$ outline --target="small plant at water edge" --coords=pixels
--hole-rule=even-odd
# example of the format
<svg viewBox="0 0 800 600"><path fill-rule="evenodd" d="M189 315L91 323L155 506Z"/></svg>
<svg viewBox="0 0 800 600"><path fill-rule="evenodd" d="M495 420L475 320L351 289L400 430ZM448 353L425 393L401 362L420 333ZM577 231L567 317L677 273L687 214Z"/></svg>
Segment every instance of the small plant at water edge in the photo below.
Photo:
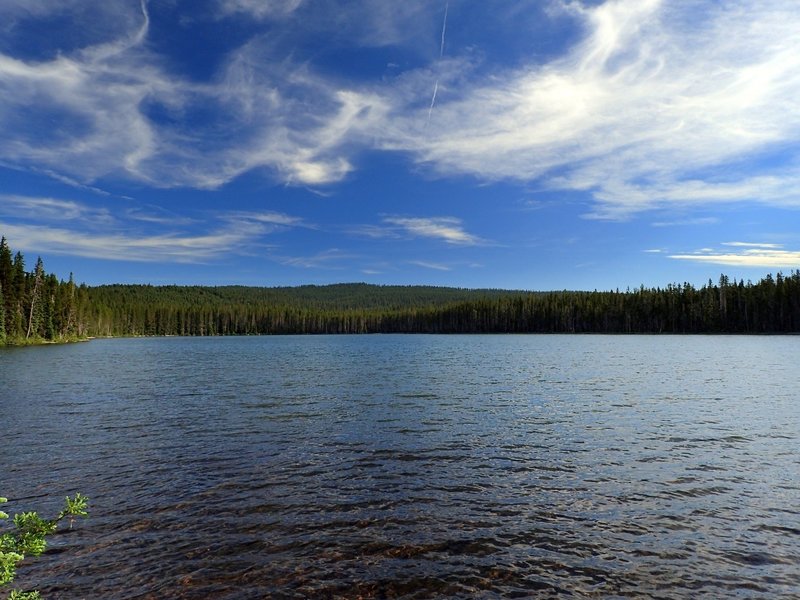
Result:
<svg viewBox="0 0 800 600"><path fill-rule="evenodd" d="M13 519L14 529L8 532L3 532L0 536L0 588L12 582L15 576L17 565L28 556L40 556L46 548L46 536L53 534L62 520L69 519L71 525L75 518L87 516L88 499L79 493L73 498L67 497L64 509L52 520L43 519L35 512L24 512L15 515ZM41 595L37 592L24 592L17 590L12 590L7 600L39 600ZM0 510L0 520L4 520L9 518L8 514ZM0 498L0 503L8 502L6 498Z"/></svg>

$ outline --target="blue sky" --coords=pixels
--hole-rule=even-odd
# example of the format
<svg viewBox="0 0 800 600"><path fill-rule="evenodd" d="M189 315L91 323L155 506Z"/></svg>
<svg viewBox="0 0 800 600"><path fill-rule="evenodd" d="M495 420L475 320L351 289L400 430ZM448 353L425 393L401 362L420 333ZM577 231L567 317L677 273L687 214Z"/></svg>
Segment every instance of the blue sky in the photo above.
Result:
<svg viewBox="0 0 800 600"><path fill-rule="evenodd" d="M289 285L352 282L536 289L608 289L716 280L721 272L745 280L800 267L800 10L790 1L646 0L448 0L0 0L0 232L29 258L41 254L49 271L92 284L108 283Z"/></svg>

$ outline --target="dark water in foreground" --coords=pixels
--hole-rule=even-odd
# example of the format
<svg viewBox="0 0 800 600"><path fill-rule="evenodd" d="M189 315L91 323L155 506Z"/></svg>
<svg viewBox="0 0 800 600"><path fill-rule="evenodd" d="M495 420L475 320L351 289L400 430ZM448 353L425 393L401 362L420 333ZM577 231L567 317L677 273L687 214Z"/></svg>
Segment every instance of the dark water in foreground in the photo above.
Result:
<svg viewBox="0 0 800 600"><path fill-rule="evenodd" d="M86 344L0 351L0 494L10 497L9 512L31 509L54 513L64 495L79 491L91 497L91 518L54 538L49 553L20 572L19 585L40 588L49 599L511 597L768 598L800 596L800 337L540 336L326 336L240 338L99 340Z"/></svg>

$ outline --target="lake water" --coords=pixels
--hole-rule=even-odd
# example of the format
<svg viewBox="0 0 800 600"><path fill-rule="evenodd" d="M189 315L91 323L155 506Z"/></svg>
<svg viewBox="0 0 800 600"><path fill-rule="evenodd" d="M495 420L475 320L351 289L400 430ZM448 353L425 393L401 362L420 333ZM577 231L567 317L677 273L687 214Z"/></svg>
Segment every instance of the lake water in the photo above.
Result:
<svg viewBox="0 0 800 600"><path fill-rule="evenodd" d="M32 509L54 514L64 496L79 491L91 498L90 518L55 536L47 553L21 570L17 584L40 589L48 599L165 599L529 597L554 598L800 598L800 337L604 336L386 336L117 339L72 345L0 350L0 495L9 496L8 513Z"/></svg>

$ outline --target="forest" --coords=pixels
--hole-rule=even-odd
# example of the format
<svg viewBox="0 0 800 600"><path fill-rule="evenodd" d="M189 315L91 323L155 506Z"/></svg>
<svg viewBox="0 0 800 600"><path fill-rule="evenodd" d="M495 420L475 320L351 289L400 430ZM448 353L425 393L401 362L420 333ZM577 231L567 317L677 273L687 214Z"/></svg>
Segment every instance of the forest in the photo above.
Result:
<svg viewBox="0 0 800 600"><path fill-rule="evenodd" d="M12 251L4 237L0 243L0 344L42 343L111 336L201 336L224 335L397 333L747 333L759 334L800 333L800 270L766 276L756 283L732 280L724 275L698 288L688 283L620 291L531 291L410 286L373 285L361 283L290 287L108 285L96 286L76 285L71 274L67 282L45 272L41 257L30 272L21 253Z"/></svg>
<svg viewBox="0 0 800 600"><path fill-rule="evenodd" d="M72 341L88 336L86 316L79 313L79 308L88 306L86 286L77 287L71 274L67 282L61 281L53 274L46 274L41 257L37 260L32 271L27 271L25 260L21 252L14 253L3 236L0 240L0 345L7 344L17 345L47 341Z"/></svg>

